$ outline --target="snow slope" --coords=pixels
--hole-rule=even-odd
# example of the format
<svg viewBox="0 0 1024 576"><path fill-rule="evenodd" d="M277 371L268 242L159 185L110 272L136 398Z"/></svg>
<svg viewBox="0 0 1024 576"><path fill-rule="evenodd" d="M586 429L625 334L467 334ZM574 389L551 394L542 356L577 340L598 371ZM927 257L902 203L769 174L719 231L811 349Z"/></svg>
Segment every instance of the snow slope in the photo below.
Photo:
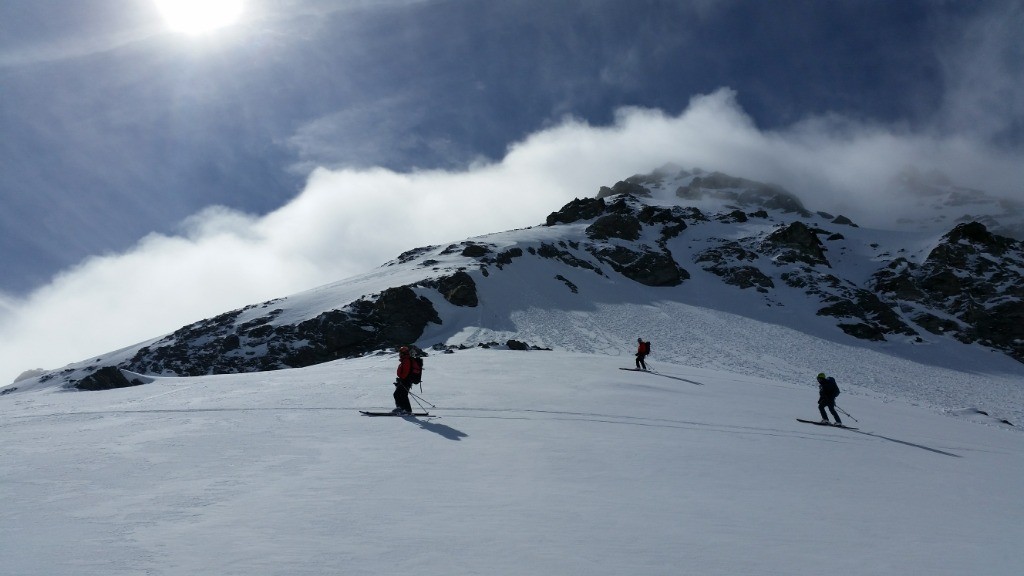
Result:
<svg viewBox="0 0 1024 576"><path fill-rule="evenodd" d="M1024 423L1024 364L979 345L965 345L952 337L923 333L918 337L892 336L885 342L869 342L844 335L833 318L816 315L822 302L780 281L770 293L724 285L721 278L696 265L686 264L690 278L677 287L646 287L603 266L604 274L529 253L540 245L569 245L585 237L587 222L509 231L473 238L459 244L423 248L362 275L244 309L237 316L236 327L261 321L272 327L298 323L387 288L421 283L425 279L467 269L475 280L480 306L463 308L447 302L436 290L419 286L415 293L429 299L444 323L428 325L416 344L423 348L516 340L561 351L609 355L628 354L637 336L653 341L657 357L692 366L797 382L823 371L837 377L840 383L862 386L878 396L909 400L958 417L977 409L1019 425ZM924 258L931 246L914 245L934 236L843 226L844 239L830 242L831 270L843 277L864 279L884 259L898 253L911 260ZM753 219L746 223L700 222L666 244L678 261L690 264L705 245L723 238L755 235L773 228L773 222ZM85 373L103 365L124 364L156 339L70 365L63 372ZM476 259L461 255L462 245L470 242L500 252L518 247L524 253L505 266L482 266ZM18 394L41 387L60 386L64 379L27 378L15 384ZM832 227L826 218L816 214L805 219L814 226ZM262 354L266 348L243 346L231 354ZM582 249L573 253L586 258Z"/></svg>
<svg viewBox="0 0 1024 576"><path fill-rule="evenodd" d="M416 344L470 347L451 354L431 352L423 392L433 416L419 419L361 417L358 409L390 408L395 356L381 353L293 370L186 378L146 375L142 386L98 392L69 392L60 379L28 378L0 391L0 552L4 575L523 574L958 574L1023 574L1024 439L1018 427L1024 422L1024 368L1006 355L937 335L869 343L842 335L832 319L815 316L820 303L781 283L769 294L730 287L699 266L685 266L692 277L674 288L643 286L607 269L604 275L529 252L544 243L570 246L584 235L585 223L510 231L471 239L499 251L518 246L524 253L505 266L482 266L453 247L426 247L363 275L240 311L237 323L293 324L394 286L414 285L445 321L429 325ZM898 254L914 262L928 253L935 233L846 228L828 246L835 271L858 281ZM720 238L749 237L775 224L753 219L746 223L703 222L665 244L679 262L687 262ZM844 392L838 401L859 431L797 423L817 417L814 373L835 374ZM420 281L464 269L474 276L480 306L457 307ZM627 372L638 335L654 342L653 374ZM146 342L68 366L62 374L130 360ZM476 344L511 338L555 351L481 349ZM653 202L669 203L678 181L655 187ZM829 229L831 218L816 213L807 222Z"/></svg>
<svg viewBox="0 0 1024 576"><path fill-rule="evenodd" d="M1024 573L1024 482L1024 438L1019 431L974 413L955 418L845 382L839 402L859 431L811 426L794 418L816 418L816 392L810 378L757 377L721 368L729 363L774 365L780 343L762 339L767 363L755 354L740 359L729 352L673 364L655 350L650 362L660 374L619 371L632 363L624 342L608 342L620 355L473 349L429 356L421 396L436 405L430 418L366 418L357 409L389 407L395 356L379 355L284 371L189 378L157 378L144 386L90 393L41 388L0 397L0 550L4 575L97 575L548 574L857 575L902 574L1010 576ZM920 368L907 360L891 359L890 369L903 376Z"/></svg>

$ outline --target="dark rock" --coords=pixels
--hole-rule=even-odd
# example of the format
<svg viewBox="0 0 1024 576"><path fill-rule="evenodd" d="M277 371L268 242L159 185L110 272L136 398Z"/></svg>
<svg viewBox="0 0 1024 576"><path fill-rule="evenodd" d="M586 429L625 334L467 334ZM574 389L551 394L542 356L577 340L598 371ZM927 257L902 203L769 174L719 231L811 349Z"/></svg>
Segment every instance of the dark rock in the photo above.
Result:
<svg viewBox="0 0 1024 576"><path fill-rule="evenodd" d="M221 339L221 347L222 351L227 352L238 349L241 343L238 334L230 334Z"/></svg>
<svg viewBox="0 0 1024 576"><path fill-rule="evenodd" d="M396 347L414 342L419 338L428 323L442 324L441 320L433 306L427 298L418 295L408 286L385 289L373 305L368 320L377 327L382 340L380 345Z"/></svg>
<svg viewBox="0 0 1024 576"><path fill-rule="evenodd" d="M975 221L958 225L944 237L950 243L958 243L962 241L988 246L993 248L997 246L1005 246L1006 242L997 241L995 236L988 232L987 228L983 225Z"/></svg>
<svg viewBox="0 0 1024 576"><path fill-rule="evenodd" d="M620 181L610 188L603 186L600 188L596 198L601 199L609 196L621 194L628 194L633 196L650 197L652 192L640 182L638 177L633 177L624 181Z"/></svg>
<svg viewBox="0 0 1024 576"><path fill-rule="evenodd" d="M129 387L140 385L143 383L137 379L130 381L125 377L121 370L114 366L105 366L82 378L75 383L74 387L80 390L95 391L106 390Z"/></svg>
<svg viewBox="0 0 1024 576"><path fill-rule="evenodd" d="M935 269L933 273L925 277L918 279L917 285L932 298L942 299L961 294L964 289L961 279L952 269Z"/></svg>
<svg viewBox="0 0 1024 576"><path fill-rule="evenodd" d="M759 269L752 266L710 266L707 270L721 277L725 283L736 286L742 289L754 288L761 292L765 292L775 287L773 280Z"/></svg>
<svg viewBox="0 0 1024 576"><path fill-rule="evenodd" d="M910 279L921 293L914 300L956 319L938 326L962 342L976 342L1002 350L1019 361L1024 361L1024 244L1007 237L992 234L977 221L956 226L929 254L926 260L918 267L909 269Z"/></svg>
<svg viewBox="0 0 1024 576"><path fill-rule="evenodd" d="M652 226L661 225L661 243L679 235L687 228L686 217L691 212L680 207L667 208L643 205L636 214L638 220L643 224Z"/></svg>
<svg viewBox="0 0 1024 576"><path fill-rule="evenodd" d="M904 322L891 306L879 299L877 295L867 290L858 289L852 291L851 296L847 298L832 297L833 303L817 311L818 316L830 316L838 318L853 318L863 321L855 324L844 323L838 324L846 333L859 338L876 341L885 340L885 334L892 334L917 335L916 331Z"/></svg>
<svg viewBox="0 0 1024 576"><path fill-rule="evenodd" d="M439 279L436 287L439 293L450 303L456 306L465 307L476 307L478 304L478 300L476 284L470 275L463 271L459 271L452 275Z"/></svg>
<svg viewBox="0 0 1024 576"><path fill-rule="evenodd" d="M306 366L345 357L359 356L369 351L411 343L419 338L428 323L440 323L441 319L427 298L418 296L409 286L385 289L378 297L360 299L339 310L332 310L296 324L271 326L262 319L246 322L242 326L250 327L247 332L239 334L231 323L224 322L224 318L237 318L242 310L185 327L149 346L141 348L125 367L136 372L188 376L257 371ZM264 348L259 355L248 354L255 348Z"/></svg>
<svg viewBox="0 0 1024 576"><path fill-rule="evenodd" d="M550 259L554 259L560 261L573 267L588 269L593 271L599 275L603 275L603 271L598 267L588 261L580 259L567 250L560 250L552 244L542 243L540 247L535 251L538 256ZM533 253L534 249L531 247L529 250Z"/></svg>
<svg viewBox="0 0 1024 576"><path fill-rule="evenodd" d="M586 229L587 236L596 240L606 240L612 238L618 238L631 241L634 241L639 239L642 226L640 222L635 216L628 214L608 214L600 217Z"/></svg>
<svg viewBox="0 0 1024 576"><path fill-rule="evenodd" d="M747 222L747 214L742 210L734 210L727 214L723 214L717 218L721 222Z"/></svg>
<svg viewBox="0 0 1024 576"><path fill-rule="evenodd" d="M463 250L461 254L466 257L477 258L483 257L492 252L491 249L483 245L473 243L469 243Z"/></svg>
<svg viewBox="0 0 1024 576"><path fill-rule="evenodd" d="M518 350L525 351L530 349L529 345L523 342L518 341L513 339L509 339L506 344L510 350Z"/></svg>
<svg viewBox="0 0 1024 576"><path fill-rule="evenodd" d="M726 241L716 247L711 248L700 253L695 256L695 262L700 263L710 262L716 264L726 264L731 261L738 261L751 262L756 261L760 258L758 254L752 251L745 249L739 242L733 241Z"/></svg>
<svg viewBox="0 0 1024 576"><path fill-rule="evenodd" d="M689 277L689 273L679 267L669 253L649 250L636 251L620 246L599 248L591 250L593 254L600 259L608 263L619 273L639 283L649 286L675 286L680 284Z"/></svg>
<svg viewBox="0 0 1024 576"><path fill-rule="evenodd" d="M915 266L904 258L898 258L888 264L884 269L880 270L873 275L870 284L872 290L889 298L899 300L919 301L924 298L924 292L917 286L917 282L912 273Z"/></svg>
<svg viewBox="0 0 1024 576"><path fill-rule="evenodd" d="M403 253L397 257L394 261L387 264L391 265L399 263L407 263L436 248L436 246L426 246L413 249Z"/></svg>
<svg viewBox="0 0 1024 576"><path fill-rule="evenodd" d="M577 198L562 207L559 211L551 213L546 220L546 226L552 226L561 223L571 223L583 220L588 220L596 217L603 213L605 209L605 202L602 198L590 199L591 198L581 199Z"/></svg>
<svg viewBox="0 0 1024 576"><path fill-rule="evenodd" d="M982 344L1004 350L1012 357L1019 361L1024 362L1024 302L1018 299L995 304L989 308L977 308L980 312L976 316L973 333Z"/></svg>
<svg viewBox="0 0 1024 576"><path fill-rule="evenodd" d="M841 323L837 326L847 334L859 339L873 341L885 341L885 333L876 326L865 323L857 323L851 324L845 323Z"/></svg>
<svg viewBox="0 0 1024 576"><path fill-rule="evenodd" d="M513 247L498 254L496 258L496 263L500 266L510 264L514 258L521 257L523 254L523 250L518 247Z"/></svg>
<svg viewBox="0 0 1024 576"><path fill-rule="evenodd" d="M561 275L556 275L555 278L563 282L570 290L574 294L578 293L578 287L573 283Z"/></svg>
<svg viewBox="0 0 1024 576"><path fill-rule="evenodd" d="M823 265L831 267L824 253L824 247L814 232L806 225L798 221L773 231L762 243L762 250L773 255L776 262L785 263L802 263L812 265Z"/></svg>
<svg viewBox="0 0 1024 576"><path fill-rule="evenodd" d="M256 339L260 339L265 338L275 331L273 326L265 324L251 329L244 335L249 338Z"/></svg>
<svg viewBox="0 0 1024 576"><path fill-rule="evenodd" d="M930 313L921 313L912 317L914 322L930 333L939 335L958 332L962 327L956 322L947 318L942 318Z"/></svg>

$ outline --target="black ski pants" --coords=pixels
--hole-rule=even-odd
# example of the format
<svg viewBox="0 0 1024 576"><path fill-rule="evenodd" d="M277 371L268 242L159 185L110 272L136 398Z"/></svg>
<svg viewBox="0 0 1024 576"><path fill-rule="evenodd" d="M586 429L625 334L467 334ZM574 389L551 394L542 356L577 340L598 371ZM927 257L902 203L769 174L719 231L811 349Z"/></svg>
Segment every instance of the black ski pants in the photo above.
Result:
<svg viewBox="0 0 1024 576"><path fill-rule="evenodd" d="M823 420L828 420L825 409L828 408L832 415L836 423L841 423L841 419L837 413L835 406L835 397L825 397L823 396L819 398L818 405L819 411Z"/></svg>
<svg viewBox="0 0 1024 576"><path fill-rule="evenodd" d="M395 401L396 407L407 411L412 412L409 396L409 389L412 386L403 380L399 379L395 383L395 391L393 395Z"/></svg>

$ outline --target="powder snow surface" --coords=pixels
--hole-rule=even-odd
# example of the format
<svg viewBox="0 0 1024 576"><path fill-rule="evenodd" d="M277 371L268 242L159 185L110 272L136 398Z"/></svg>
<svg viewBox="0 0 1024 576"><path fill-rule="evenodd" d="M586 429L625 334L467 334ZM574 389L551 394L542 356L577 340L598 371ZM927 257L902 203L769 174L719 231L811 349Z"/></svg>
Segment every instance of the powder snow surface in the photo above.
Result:
<svg viewBox="0 0 1024 576"><path fill-rule="evenodd" d="M290 575L361 574L600 575L644 574L759 575L843 574L1016 575L1024 573L1024 436L1018 430L971 412L951 415L848 384L838 400L856 431L801 424L795 418L817 419L814 383L659 358L656 348L650 362L659 374L620 371L633 357L557 352L476 349L429 356L421 396L437 406L429 418L367 418L356 410L390 408L395 356L384 355L280 372L188 378L162 378L134 388L88 393L42 388L0 398L0 553L4 575ZM894 376L911 376L920 366L890 359Z"/></svg>

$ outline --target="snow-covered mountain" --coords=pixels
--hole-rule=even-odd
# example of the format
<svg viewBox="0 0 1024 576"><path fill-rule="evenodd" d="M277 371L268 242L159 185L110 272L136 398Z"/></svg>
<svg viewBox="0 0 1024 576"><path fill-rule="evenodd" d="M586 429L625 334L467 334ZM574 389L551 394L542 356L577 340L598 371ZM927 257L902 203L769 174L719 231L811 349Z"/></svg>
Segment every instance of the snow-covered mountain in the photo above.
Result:
<svg viewBox="0 0 1024 576"><path fill-rule="evenodd" d="M908 230L858 227L854 217L812 211L786 190L732 176L670 169L625 180L553 212L542 225L412 250L361 276L207 319L161 337L14 383L0 392L0 549L5 575L34 576L57 574L404 574L727 575L1022 574L1024 452L1024 365L1019 360L1020 325L999 322L1020 312L1020 243L968 222L942 228L930 216ZM426 350L424 381L414 400L430 417L365 418L357 410L391 408L396 359L391 347L409 342ZM797 422L817 417L815 373L835 375L843 391L838 401L848 430ZM651 373L618 370L632 365L637 336L652 341Z"/></svg>
<svg viewBox="0 0 1024 576"><path fill-rule="evenodd" d="M1024 243L991 233L980 221L961 222L952 199L970 195L973 213L1008 230L1020 226L1019 214L980 194L908 173L898 183L933 203L904 213L889 229L860 227L852 217L809 210L799 198L780 187L723 174L670 166L600 189L595 197L578 199L550 214L542 225L411 250L368 273L296 295L246 307L189 325L171 334L16 383L18 390L54 385L84 389L107 389L143 381L123 374L158 376L248 372L296 367L384 351L406 343L437 350L478 345L545 348L590 353L617 351L640 336L652 338L661 353L698 366L707 363L709 347L736 348L738 357L745 358L749 325L767 325L809 338L940 367L991 365L995 370L1020 375L1024 353ZM721 335L694 334L690 315L715 314L725 318ZM786 359L812 374L838 360L806 353L806 359ZM742 368L754 374L768 369L756 364ZM790 379L801 372L783 372L776 375Z"/></svg>

